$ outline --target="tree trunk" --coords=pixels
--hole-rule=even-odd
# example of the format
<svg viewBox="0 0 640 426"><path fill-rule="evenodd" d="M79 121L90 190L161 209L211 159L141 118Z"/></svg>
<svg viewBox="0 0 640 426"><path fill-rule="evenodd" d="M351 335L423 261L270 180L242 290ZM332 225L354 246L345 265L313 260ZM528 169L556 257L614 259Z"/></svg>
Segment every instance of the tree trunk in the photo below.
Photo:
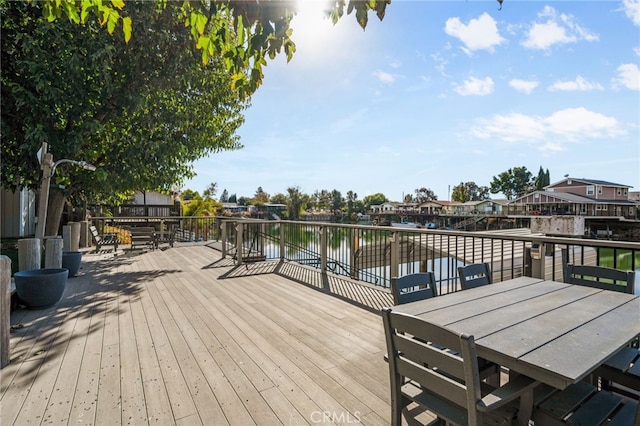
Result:
<svg viewBox="0 0 640 426"><path fill-rule="evenodd" d="M64 193L58 189L52 188L50 190L46 225L45 236L53 236L58 235L62 214L64 207L66 198Z"/></svg>

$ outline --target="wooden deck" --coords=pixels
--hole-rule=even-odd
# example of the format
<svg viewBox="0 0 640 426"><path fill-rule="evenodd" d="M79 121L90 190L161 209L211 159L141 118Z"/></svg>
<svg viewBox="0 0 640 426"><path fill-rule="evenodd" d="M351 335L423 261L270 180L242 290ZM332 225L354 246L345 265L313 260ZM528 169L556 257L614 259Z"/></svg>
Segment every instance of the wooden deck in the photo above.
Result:
<svg viewBox="0 0 640 426"><path fill-rule="evenodd" d="M0 372L0 425L50 424L144 425L148 424L277 425L352 423L370 425L388 425L390 415L387 365L383 359L385 348L381 318L374 311L386 302L389 293L352 289L347 282L316 279L315 284L301 286L294 275L313 273L290 265L260 264L238 267L220 258L220 253L204 245L186 245L165 250L120 254L85 254L79 277L69 279L63 300L52 308L41 310L18 310L11 313L11 363ZM353 293L363 301L353 304L344 300Z"/></svg>

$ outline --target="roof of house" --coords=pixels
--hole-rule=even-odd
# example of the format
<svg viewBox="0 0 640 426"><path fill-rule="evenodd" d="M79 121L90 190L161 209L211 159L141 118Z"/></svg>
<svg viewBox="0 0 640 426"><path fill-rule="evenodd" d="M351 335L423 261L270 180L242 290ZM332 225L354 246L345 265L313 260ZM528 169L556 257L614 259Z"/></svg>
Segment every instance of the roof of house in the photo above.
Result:
<svg viewBox="0 0 640 426"><path fill-rule="evenodd" d="M609 186L627 188L632 188L632 186L615 183L602 180L591 179L583 178L578 178L568 177L564 179L544 187L547 188L552 187L569 180L581 182L592 185Z"/></svg>
<svg viewBox="0 0 640 426"><path fill-rule="evenodd" d="M600 199L587 197L571 193L558 192L542 191L534 191L516 199L511 201L511 203L515 203L522 199L527 197L533 194L541 194L550 197L558 199L564 201L575 203L604 204L625 204L634 205L637 203L632 200L618 200Z"/></svg>

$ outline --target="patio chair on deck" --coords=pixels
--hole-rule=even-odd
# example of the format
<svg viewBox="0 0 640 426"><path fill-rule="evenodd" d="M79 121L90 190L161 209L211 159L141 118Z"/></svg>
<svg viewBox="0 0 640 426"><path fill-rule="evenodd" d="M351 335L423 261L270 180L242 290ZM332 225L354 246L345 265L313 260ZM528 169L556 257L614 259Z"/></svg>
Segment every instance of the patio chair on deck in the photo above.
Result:
<svg viewBox="0 0 640 426"><path fill-rule="evenodd" d="M634 294L634 289L635 271L623 271L611 268L599 266L581 265L575 265L570 263L565 265L564 272L564 282L567 283L592 287L601 289L618 291L630 294Z"/></svg>
<svg viewBox="0 0 640 426"><path fill-rule="evenodd" d="M425 299L429 299L437 296L435 276L433 272L423 272L410 274L397 278L391 279L391 288L394 301L394 305L399 305ZM487 382L495 386L499 385L500 377L500 367L483 359L479 359L479 372L481 380L487 380Z"/></svg>
<svg viewBox="0 0 640 426"><path fill-rule="evenodd" d="M640 408L638 402L630 399L621 397L604 390L597 390L595 386L583 381L581 381L562 390L558 390L546 385L541 385L534 390L534 409L532 419L535 425L539 424L546 426L579 425L640 426Z"/></svg>
<svg viewBox="0 0 640 426"><path fill-rule="evenodd" d="M600 378L602 388L631 398L640 399L640 353L638 348L626 347L608 360L594 372L595 376ZM564 270L564 281L567 283L632 294L634 293L635 271L623 271L611 268L598 266L566 264Z"/></svg>
<svg viewBox="0 0 640 426"><path fill-rule="evenodd" d="M89 228L95 245L96 246L95 253L98 253L102 248L102 246L114 246L114 253L117 252L120 241L117 234L103 234L101 235L95 226L91 225Z"/></svg>
<svg viewBox="0 0 640 426"><path fill-rule="evenodd" d="M435 277L433 272L425 272L421 273L415 273L391 279L391 289L394 300L394 305L398 305L415 301L427 299L437 296L437 292L435 284Z"/></svg>
<svg viewBox="0 0 640 426"><path fill-rule="evenodd" d="M410 404L415 403L427 409L440 419L453 424L475 426L487 424L496 425L510 425L518 410L518 402L522 396L526 396L523 407L528 407L527 402L533 402L533 388L539 383L532 379L523 375L518 376L498 389L480 381L478 363L473 336L461 335L417 317L396 312L388 308L382 311L386 341L391 391L391 425L401 425L403 412Z"/></svg>
<svg viewBox="0 0 640 426"><path fill-rule="evenodd" d="M491 271L488 263L479 263L475 264L471 264L464 266L458 268L459 279L463 290L477 287L493 283L492 282Z"/></svg>

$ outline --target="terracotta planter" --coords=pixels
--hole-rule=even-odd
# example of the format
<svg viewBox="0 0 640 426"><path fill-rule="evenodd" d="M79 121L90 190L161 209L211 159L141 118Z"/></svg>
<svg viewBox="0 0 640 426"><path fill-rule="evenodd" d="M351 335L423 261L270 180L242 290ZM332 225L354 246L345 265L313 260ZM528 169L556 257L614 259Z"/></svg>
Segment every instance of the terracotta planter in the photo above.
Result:
<svg viewBox="0 0 640 426"><path fill-rule="evenodd" d="M60 301L65 289L69 271L64 268L56 268L54 269L41 269L21 271L14 274L17 295L21 302L31 309L42 309L53 305Z"/></svg>
<svg viewBox="0 0 640 426"><path fill-rule="evenodd" d="M82 257L82 252L78 251L72 251L68 252L62 252L62 268L69 269L69 277L75 277L80 269Z"/></svg>

